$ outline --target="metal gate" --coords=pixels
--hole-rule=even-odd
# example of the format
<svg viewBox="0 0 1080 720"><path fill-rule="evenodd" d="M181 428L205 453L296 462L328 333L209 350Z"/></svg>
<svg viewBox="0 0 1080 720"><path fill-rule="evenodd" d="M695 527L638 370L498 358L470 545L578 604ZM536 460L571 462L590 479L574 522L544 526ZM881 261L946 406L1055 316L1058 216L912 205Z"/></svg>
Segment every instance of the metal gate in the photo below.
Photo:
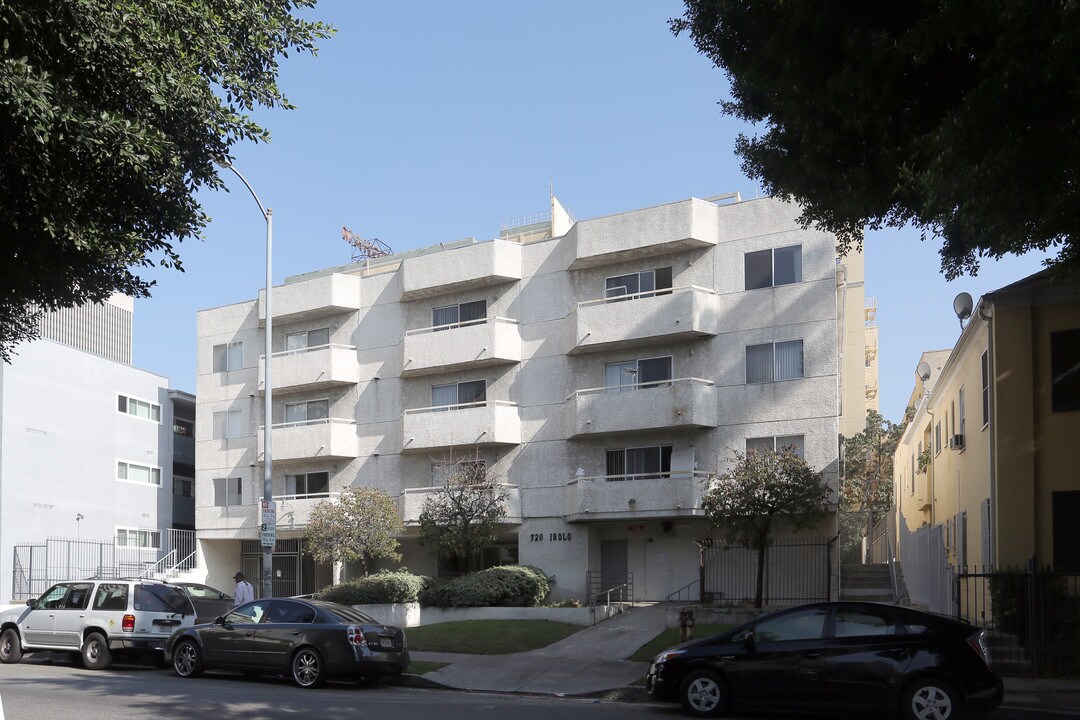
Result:
<svg viewBox="0 0 1080 720"><path fill-rule="evenodd" d="M333 580L333 573L331 564L316 562L311 556L304 553L302 538L277 539L273 555L272 593L276 597L286 597L312 594L332 584ZM243 571L253 586L257 597L261 596L261 584L262 548L257 540L243 540L241 546Z"/></svg>
<svg viewBox="0 0 1080 720"><path fill-rule="evenodd" d="M829 538L797 538L777 541L766 550L763 587L763 606L792 604L829 600L831 576L833 572L833 541ZM750 603L756 595L757 565L757 551L747 546L714 545L704 548L703 587L703 601L713 603Z"/></svg>

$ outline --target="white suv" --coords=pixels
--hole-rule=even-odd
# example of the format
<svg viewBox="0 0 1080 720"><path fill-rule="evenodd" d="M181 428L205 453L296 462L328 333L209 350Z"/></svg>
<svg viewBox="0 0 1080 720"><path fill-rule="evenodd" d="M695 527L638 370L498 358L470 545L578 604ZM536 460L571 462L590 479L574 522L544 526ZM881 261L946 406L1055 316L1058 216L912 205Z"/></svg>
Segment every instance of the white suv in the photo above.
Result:
<svg viewBox="0 0 1080 720"><path fill-rule="evenodd" d="M115 653L150 655L156 663L164 664L163 648L166 640L177 629L189 627L195 623L195 610L183 588L149 579L119 579L111 578L64 582L54 585L39 598L28 600L26 608L16 608L0 613L0 663L18 663L24 653L39 651L70 651L81 654L84 665L90 669L104 669L110 666Z"/></svg>

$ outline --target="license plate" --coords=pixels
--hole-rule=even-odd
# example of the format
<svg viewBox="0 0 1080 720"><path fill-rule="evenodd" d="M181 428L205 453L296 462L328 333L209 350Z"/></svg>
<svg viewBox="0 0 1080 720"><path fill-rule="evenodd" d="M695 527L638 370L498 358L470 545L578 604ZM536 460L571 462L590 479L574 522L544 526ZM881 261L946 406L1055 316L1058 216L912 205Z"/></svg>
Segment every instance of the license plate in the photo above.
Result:
<svg viewBox="0 0 1080 720"><path fill-rule="evenodd" d="M393 648L393 643L392 639L386 638L380 638L380 646L386 648Z"/></svg>

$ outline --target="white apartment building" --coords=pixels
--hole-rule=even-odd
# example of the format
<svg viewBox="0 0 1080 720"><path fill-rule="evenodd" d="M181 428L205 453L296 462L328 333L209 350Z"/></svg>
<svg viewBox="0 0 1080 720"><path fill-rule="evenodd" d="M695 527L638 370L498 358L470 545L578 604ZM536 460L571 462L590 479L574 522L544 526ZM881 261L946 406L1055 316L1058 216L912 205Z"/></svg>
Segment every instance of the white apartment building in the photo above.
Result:
<svg viewBox="0 0 1080 720"><path fill-rule="evenodd" d="M194 530L194 396L169 389L168 378L130 366L132 300L119 295L107 302L46 314L39 327L43 338L18 345L10 366L0 362L0 603L34 596L67 573L119 572L110 564L129 549L132 563L124 572L139 572L141 559L152 560L177 537L169 529ZM99 552L101 546L114 546L119 552ZM174 474L174 459L178 462L181 474Z"/></svg>
<svg viewBox="0 0 1080 720"><path fill-rule="evenodd" d="M461 241L291 277L273 291L273 482L278 514L274 593L312 592L330 581L332 573L304 556L300 539L312 506L352 485L375 486L397 497L406 526L401 566L433 576L445 571L416 540L416 523L424 499L445 475L448 463L481 461L510 495L502 543L485 551L485 563L516 562L538 566L556 577L555 596L585 598L592 588L627 578L637 599L660 600L698 579L699 551L693 541L713 534L700 508L705 480L731 467L734 451L796 443L811 466L824 471L835 488L844 344L854 346L859 396L865 397L863 341L845 341L842 312L855 313L849 327L862 328L861 255L838 261L834 236L797 225L798 208L771 198L741 201L736 194L711 200L692 199L574 223L555 198L545 222L504 229L497 240ZM262 487L261 448L265 306L262 297L198 313L196 526L212 582L224 583L238 566L257 577L259 566L258 525ZM858 262L858 302L845 302L845 271ZM835 535L833 517L818 534ZM865 404L849 411L865 416Z"/></svg>

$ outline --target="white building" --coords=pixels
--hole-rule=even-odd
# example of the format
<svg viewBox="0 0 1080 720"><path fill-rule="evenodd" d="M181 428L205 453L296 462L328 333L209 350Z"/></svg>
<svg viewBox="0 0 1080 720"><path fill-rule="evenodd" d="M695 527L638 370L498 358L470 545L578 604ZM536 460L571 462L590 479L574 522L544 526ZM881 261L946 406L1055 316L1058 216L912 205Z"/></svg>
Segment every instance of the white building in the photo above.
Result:
<svg viewBox="0 0 1080 720"><path fill-rule="evenodd" d="M59 552L74 554L94 541L120 548L142 548L138 558L151 557L177 539L170 528L194 529L193 484L194 451L192 433L183 430L194 426L194 396L170 390L167 378L130 366L132 300L118 295L105 304L49 313L41 322L43 338L17 346L11 365L0 365L0 601L25 599L66 572L110 572L116 569L104 566L120 555L95 553L92 568L84 562L58 558ZM174 476L174 455L190 477ZM45 557L52 542L52 558Z"/></svg>
<svg viewBox="0 0 1080 720"><path fill-rule="evenodd" d="M273 483L279 518L274 592L310 592L330 582L330 571L306 559L298 540L313 505L352 484L378 487L397 497L405 523L414 528L424 497L441 481L448 460L479 460L510 492L504 541L485 552L485 563L516 562L538 566L557 577L556 595L584 597L594 588L632 577L634 598L657 600L699 579L696 540L711 535L700 506L704 479L731 466L733 451L795 442L809 463L836 482L843 334L839 308L847 307L862 328L861 255L837 261L834 236L797 225L798 208L770 199L742 201L736 195L708 200L693 199L574 223L553 197L550 219L506 229L492 242L465 240L288 278L273 296ZM255 299L198 313L196 526L212 582L224 582L238 566L257 577L261 458L264 302ZM411 571L434 575L445 572L409 530L402 540L403 562ZM845 303L845 266L857 262L858 302ZM859 397L865 397L863 341L854 360ZM819 534L835 534L832 518ZM848 411L865 417L865 403Z"/></svg>

